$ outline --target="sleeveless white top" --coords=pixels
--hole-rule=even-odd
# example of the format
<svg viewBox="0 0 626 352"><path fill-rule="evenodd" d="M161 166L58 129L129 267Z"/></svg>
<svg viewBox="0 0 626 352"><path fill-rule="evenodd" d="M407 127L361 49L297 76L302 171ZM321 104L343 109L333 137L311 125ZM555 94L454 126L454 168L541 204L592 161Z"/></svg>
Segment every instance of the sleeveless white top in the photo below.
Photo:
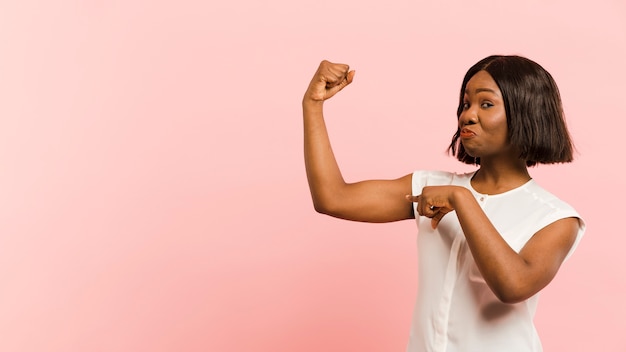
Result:
<svg viewBox="0 0 626 352"><path fill-rule="evenodd" d="M414 311L411 331L406 352L538 352L543 350L533 322L538 300L538 294L522 302L514 304L502 303L487 286L474 261L455 213L445 215L435 230L431 226L431 219L417 216L418 232L418 296ZM577 238L567 257L569 257L577 246L585 230L585 223L576 211L569 205L542 188L533 179L515 189L496 195L480 194L471 187L470 180L474 173L462 174L432 171L417 171L413 174L412 185L414 195L420 195L423 187L433 185L459 185L470 190L494 226L513 249L519 252L530 238L540 229L562 218L575 217L579 219L580 226Z"/></svg>

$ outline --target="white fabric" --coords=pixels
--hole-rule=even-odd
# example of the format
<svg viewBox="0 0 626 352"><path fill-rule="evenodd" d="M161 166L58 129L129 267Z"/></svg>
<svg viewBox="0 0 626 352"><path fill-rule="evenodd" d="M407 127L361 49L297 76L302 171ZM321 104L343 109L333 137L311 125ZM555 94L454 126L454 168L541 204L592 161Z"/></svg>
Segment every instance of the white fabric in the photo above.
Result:
<svg viewBox="0 0 626 352"><path fill-rule="evenodd" d="M433 230L428 218L417 216L418 232L418 296L414 311L411 331L406 352L536 352L543 350L533 322L539 294L519 303L507 304L500 302L486 284L473 259L455 213L451 212L443 217L437 228ZM497 195L481 195L471 187L470 180L474 173L460 174L432 171L416 171L413 175L413 195L419 195L423 187L429 185L457 185L469 188L490 220L509 245L518 252L537 231L556 220L569 217L579 218L580 227L576 241L569 253L568 258L578 244L585 230L584 222L573 208L542 188L533 180L513 190Z"/></svg>

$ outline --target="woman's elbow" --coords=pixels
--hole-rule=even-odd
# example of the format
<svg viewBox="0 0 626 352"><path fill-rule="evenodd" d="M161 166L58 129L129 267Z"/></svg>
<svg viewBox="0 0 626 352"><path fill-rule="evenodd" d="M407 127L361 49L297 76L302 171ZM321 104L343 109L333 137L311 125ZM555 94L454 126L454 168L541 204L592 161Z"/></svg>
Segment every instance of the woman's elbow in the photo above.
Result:
<svg viewBox="0 0 626 352"><path fill-rule="evenodd" d="M514 304L522 302L528 299L533 296L536 292L531 291L527 288L516 285L511 285L507 286L497 287L492 287L492 291L499 301L506 304Z"/></svg>
<svg viewBox="0 0 626 352"><path fill-rule="evenodd" d="M326 205L322 202L318 202L314 201L313 203L314 209L316 212L321 214L328 215L329 211Z"/></svg>
<svg viewBox="0 0 626 352"><path fill-rule="evenodd" d="M337 206L333 204L331 200L320 197L314 197L312 199L313 201L313 205L316 212L321 214L333 216L337 213Z"/></svg>
<svg viewBox="0 0 626 352"><path fill-rule="evenodd" d="M518 294L514 293L504 293L498 292L500 293L495 293L496 297L500 300L500 302L507 304L514 304L522 302L529 298L523 295Z"/></svg>

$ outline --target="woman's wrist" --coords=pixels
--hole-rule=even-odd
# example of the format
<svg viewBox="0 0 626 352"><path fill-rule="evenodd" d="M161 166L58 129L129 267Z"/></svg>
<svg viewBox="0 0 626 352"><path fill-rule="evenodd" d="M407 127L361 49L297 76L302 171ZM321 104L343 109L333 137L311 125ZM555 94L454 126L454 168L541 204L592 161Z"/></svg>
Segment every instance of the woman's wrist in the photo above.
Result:
<svg viewBox="0 0 626 352"><path fill-rule="evenodd" d="M305 112L313 112L322 111L323 107L323 101L315 100L305 96L303 99L302 103L303 109Z"/></svg>
<svg viewBox="0 0 626 352"><path fill-rule="evenodd" d="M468 200L473 198L473 196L470 190L464 187L462 187L458 186L452 194L452 198L450 201L454 209Z"/></svg>

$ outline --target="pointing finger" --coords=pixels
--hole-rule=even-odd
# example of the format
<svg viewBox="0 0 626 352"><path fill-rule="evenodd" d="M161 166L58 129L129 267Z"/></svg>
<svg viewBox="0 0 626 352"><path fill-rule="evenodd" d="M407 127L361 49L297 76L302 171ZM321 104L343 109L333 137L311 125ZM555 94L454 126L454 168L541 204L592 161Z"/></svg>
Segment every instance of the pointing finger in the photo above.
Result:
<svg viewBox="0 0 626 352"><path fill-rule="evenodd" d="M419 196L420 195L416 196L410 195L405 195L406 200L410 202L418 202Z"/></svg>

